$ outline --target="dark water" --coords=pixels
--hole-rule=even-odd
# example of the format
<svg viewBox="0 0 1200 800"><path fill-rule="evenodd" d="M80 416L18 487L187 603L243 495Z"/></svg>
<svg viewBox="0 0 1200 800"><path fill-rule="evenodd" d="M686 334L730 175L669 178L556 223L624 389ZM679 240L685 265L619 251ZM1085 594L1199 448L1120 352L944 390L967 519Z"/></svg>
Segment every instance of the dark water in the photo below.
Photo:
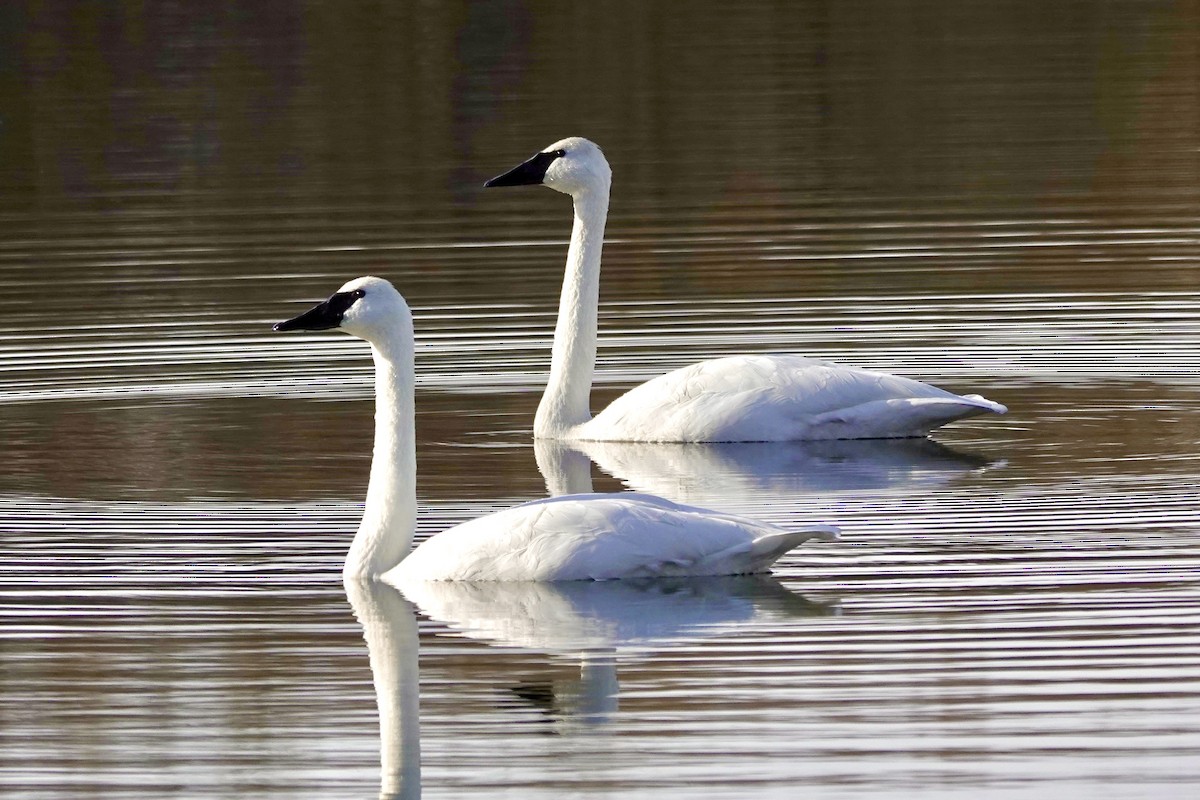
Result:
<svg viewBox="0 0 1200 800"><path fill-rule="evenodd" d="M423 796L918 797L1180 797L1200 788L1200 11L1198 3L437 3L62 3L7 3L0 17L0 794L15 797L341 797L416 790L413 770L381 768L380 722L397 721L386 687L420 687L420 729L383 742L384 755L419 741ZM349 602L338 575L366 486L372 419L370 360L363 344L336 334L282 337L268 326L367 272L393 279L417 311L420 535L547 491L539 468L589 468L596 489L636 488L780 522L837 521L844 541L795 551L767 582L462 592L408 599L392 593ZM599 141L616 172L603 279L596 408L635 382L702 357L755 350L797 352L904 374L1007 403L1008 416L959 422L929 442L715 447L590 445L586 454L534 452L529 429L545 374L569 221L568 199L544 190L480 190L481 182L564 135ZM419 676L403 656L419 638Z"/></svg>

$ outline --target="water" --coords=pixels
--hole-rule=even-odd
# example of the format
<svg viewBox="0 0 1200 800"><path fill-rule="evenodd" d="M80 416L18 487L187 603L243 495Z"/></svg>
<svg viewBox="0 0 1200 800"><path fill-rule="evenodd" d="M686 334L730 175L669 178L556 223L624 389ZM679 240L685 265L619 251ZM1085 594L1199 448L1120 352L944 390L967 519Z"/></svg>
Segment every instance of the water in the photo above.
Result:
<svg viewBox="0 0 1200 800"><path fill-rule="evenodd" d="M602 9L517 3L393 5L299 3L244 6L8 4L0 174L0 792L15 797L327 797L415 791L414 740L423 796L910 797L1177 797L1200 786L1200 567L1197 445L1200 440L1200 92L1196 9L1188 4L741 3L640 4ZM370 362L363 346L345 336L275 336L268 327L365 272L392 278L418 314L419 536L547 491L537 461L589 472L596 489L638 488L779 522L837 521L844 541L807 546L785 558L768 581L552 589L530 597L499 586L405 599L391 592L349 601L338 575L365 488L371 437ZM590 446L585 453L534 451L529 430L545 372L568 227L567 199L544 190L480 190L481 182L561 136L578 133L598 140L616 170L603 284L596 408L633 383L699 358L734 352L788 350L900 373L1007 403L1008 416L959 422L926 443L695 447ZM398 687L419 688L419 729ZM419 676L400 644L419 639Z"/></svg>

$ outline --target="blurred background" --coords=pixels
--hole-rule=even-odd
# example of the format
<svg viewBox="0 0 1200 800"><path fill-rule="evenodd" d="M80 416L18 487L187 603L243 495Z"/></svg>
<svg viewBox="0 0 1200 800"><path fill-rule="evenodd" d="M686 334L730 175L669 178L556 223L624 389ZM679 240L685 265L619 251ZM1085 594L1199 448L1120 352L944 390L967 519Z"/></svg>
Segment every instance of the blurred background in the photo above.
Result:
<svg viewBox="0 0 1200 800"><path fill-rule="evenodd" d="M1047 225L1062 217L1162 224L1194 218L1200 188L1199 8L1192 2L1033 3L875 2L624 2L580 4L499 1L468 3L209 2L5 3L0 207L5 213L5 278L13 282L40 259L45 282L88 256L78 250L106 248L109 260L93 258L94 280L40 295L40 304L86 295L121 304L117 280L161 281L163 292L190 291L199 304L225 301L217 283L207 296L189 284L218 272L229 282L262 274L284 277L314 267L355 274L367 261L395 272L417 305L446 279L465 300L553 296L556 282L489 274L448 245L565 233L563 199L537 192L481 193L482 180L564 135L587 135L605 148L616 175L606 291L618 297L630 278L671 283L670 293L845 292L861 287L859 270L831 270L816 257L840 250L819 235L870 222L906 225L991 222ZM1061 284L1049 260L1036 251L997 270L934 270L933 254L874 278L874 289L1028 290ZM726 255L724 269L686 271L693 259L647 258L653 234L711 227L745 232L752 246ZM813 236L806 263L786 262L767 272L735 270L784 229ZM1195 286L1177 264L1131 275L1132 256L1086 273L1105 284ZM358 247L427 243L431 252L364 256ZM266 291L253 280L227 299L249 303Z"/></svg>

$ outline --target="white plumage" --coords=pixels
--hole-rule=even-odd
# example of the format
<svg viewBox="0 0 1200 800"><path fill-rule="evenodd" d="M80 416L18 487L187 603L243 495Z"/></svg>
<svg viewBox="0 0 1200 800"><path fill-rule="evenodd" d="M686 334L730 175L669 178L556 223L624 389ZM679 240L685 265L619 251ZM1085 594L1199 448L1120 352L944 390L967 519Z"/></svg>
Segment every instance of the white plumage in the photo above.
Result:
<svg viewBox="0 0 1200 800"><path fill-rule="evenodd" d="M448 529L427 540L383 578L396 584L410 579L472 581L528 581L598 580L674 576L715 576L764 572L784 553L810 539L834 537L836 528L814 524L793 532L742 517L676 504L652 495L625 493L570 495L535 501L488 515Z"/></svg>
<svg viewBox="0 0 1200 800"><path fill-rule="evenodd" d="M559 141L512 170L487 182L490 187L541 183L574 198L574 221L554 339L550 376L535 418L535 435L540 438L586 441L706 442L814 440L919 437L948 422L984 413L1005 413L1006 407L976 395L961 396L906 378L789 355L736 356L703 362L665 374L626 393L593 419L589 403L596 354L599 275L612 172L600 148L586 139L574 137Z"/></svg>
<svg viewBox="0 0 1200 800"><path fill-rule="evenodd" d="M932 428L952 420L987 412L1004 413L1005 407L976 395L960 396L921 382L889 374L843 367L828 362L796 356L750 355L709 360L681 368L644 383L616 399L602 412L579 429L581 439L607 441L728 442L895 438L923 436Z"/></svg>
<svg viewBox="0 0 1200 800"><path fill-rule="evenodd" d="M835 537L837 529L821 524L790 530L736 516L673 503L648 494L583 494L539 500L482 517L439 533L411 550L416 517L413 334L411 313L402 296L384 279L368 277L350 281L323 303L296 318L277 324L276 330L324 330L338 328L371 343L376 375L375 445L363 519L348 554L344 570L347 578L378 577L393 583L415 580L494 581L552 581L667 576L710 576L763 572L785 552L809 539Z"/></svg>

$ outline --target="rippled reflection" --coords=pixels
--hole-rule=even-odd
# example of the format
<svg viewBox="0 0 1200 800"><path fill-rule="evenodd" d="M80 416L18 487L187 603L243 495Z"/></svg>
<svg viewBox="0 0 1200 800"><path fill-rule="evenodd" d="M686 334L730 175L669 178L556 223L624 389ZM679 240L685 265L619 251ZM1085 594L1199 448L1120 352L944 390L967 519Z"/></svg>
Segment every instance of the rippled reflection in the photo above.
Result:
<svg viewBox="0 0 1200 800"><path fill-rule="evenodd" d="M380 745L380 799L413 800L421 797L418 630L413 606L396 590L378 581L347 580L345 586L348 598L363 629L377 701Z"/></svg>
<svg viewBox="0 0 1200 800"><path fill-rule="evenodd" d="M381 780L380 798L419 798L421 794L418 633L411 597L424 613L454 631L495 646L573 655L579 662L579 679L565 684L523 684L513 689L514 694L552 717L556 733L567 734L611 721L619 706L618 659L630 653L642 654L673 647L692 639L752 631L754 627L801 617L838 614L838 604L810 602L765 576L596 582L534 583L408 582L402 592L376 581L348 581L345 589L366 641L379 712ZM494 682L505 683L507 675L495 674Z"/></svg>
<svg viewBox="0 0 1200 800"><path fill-rule="evenodd" d="M738 577L537 583L407 582L399 588L428 616L460 634L498 646L573 656L580 662L580 678L568 688L550 686L543 698L526 686L521 695L547 708L560 731L609 721L618 708L617 658L633 654L649 654L699 638L751 632L756 628L796 617L838 614L837 603L811 601L789 590L767 575Z"/></svg>
<svg viewBox="0 0 1200 800"><path fill-rule="evenodd" d="M835 494L896 489L915 490L948 483L963 475L1003 467L1004 462L957 451L931 440L923 439L767 443L653 444L621 442L574 442L534 441L537 461L551 495L591 491L590 461L631 489L663 496L676 502L702 505L719 505L722 500L796 492Z"/></svg>

